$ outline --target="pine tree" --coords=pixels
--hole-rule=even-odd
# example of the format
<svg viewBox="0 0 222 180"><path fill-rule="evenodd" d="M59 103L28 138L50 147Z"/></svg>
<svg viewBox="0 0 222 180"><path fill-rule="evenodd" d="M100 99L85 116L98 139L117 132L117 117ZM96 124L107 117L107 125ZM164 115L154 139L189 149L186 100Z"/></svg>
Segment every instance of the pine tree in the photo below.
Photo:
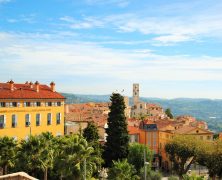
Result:
<svg viewBox="0 0 222 180"><path fill-rule="evenodd" d="M104 158L105 160L106 166L109 167L112 165L112 161L115 160L115 161L120 160L127 158L129 150L129 138L127 128L127 124L125 115L124 111L125 109L124 98L118 93L113 93L110 99L111 101L110 111L108 115L108 128L106 129L107 137L107 141L105 144Z"/></svg>

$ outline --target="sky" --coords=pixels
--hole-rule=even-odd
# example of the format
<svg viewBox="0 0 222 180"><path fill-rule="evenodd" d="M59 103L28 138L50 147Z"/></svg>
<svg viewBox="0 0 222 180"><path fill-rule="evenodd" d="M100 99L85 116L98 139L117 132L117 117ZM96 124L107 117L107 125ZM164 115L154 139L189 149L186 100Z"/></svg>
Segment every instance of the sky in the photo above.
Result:
<svg viewBox="0 0 222 180"><path fill-rule="evenodd" d="M53 80L56 84L56 91L80 94L110 94L115 91L120 92L124 89L123 95L132 96L132 83L140 83L140 95L144 97L175 98L183 97L200 98L222 99L222 0L115 0L0 0L0 82L6 82L11 79L17 83L23 83L27 81L35 82L37 79L40 83L48 84Z"/></svg>

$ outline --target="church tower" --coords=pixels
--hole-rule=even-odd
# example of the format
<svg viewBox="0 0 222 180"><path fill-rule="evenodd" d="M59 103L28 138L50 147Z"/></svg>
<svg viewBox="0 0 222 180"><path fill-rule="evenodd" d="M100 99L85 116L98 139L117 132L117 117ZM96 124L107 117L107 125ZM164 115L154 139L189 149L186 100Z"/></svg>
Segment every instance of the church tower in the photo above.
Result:
<svg viewBox="0 0 222 180"><path fill-rule="evenodd" d="M133 84L133 105L136 105L139 101L139 84Z"/></svg>

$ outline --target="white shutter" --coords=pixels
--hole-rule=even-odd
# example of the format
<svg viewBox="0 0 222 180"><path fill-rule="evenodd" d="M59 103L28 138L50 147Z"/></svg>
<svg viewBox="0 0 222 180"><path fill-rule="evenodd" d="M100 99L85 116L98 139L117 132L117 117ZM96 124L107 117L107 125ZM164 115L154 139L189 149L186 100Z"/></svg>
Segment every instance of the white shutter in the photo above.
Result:
<svg viewBox="0 0 222 180"><path fill-rule="evenodd" d="M20 103L18 101L17 106L18 107L20 107Z"/></svg>
<svg viewBox="0 0 222 180"><path fill-rule="evenodd" d="M5 128L6 124L6 115L4 115L3 127Z"/></svg>
<svg viewBox="0 0 222 180"><path fill-rule="evenodd" d="M16 114L15 117L15 126L17 126L17 119L18 119Z"/></svg>
<svg viewBox="0 0 222 180"><path fill-rule="evenodd" d="M29 119L29 123L31 127L31 114L28 114Z"/></svg>

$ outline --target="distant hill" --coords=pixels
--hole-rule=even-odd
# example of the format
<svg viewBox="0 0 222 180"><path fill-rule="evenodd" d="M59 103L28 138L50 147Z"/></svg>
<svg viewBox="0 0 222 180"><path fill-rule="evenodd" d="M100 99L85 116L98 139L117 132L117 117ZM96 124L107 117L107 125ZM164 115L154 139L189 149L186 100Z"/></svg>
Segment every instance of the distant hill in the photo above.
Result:
<svg viewBox="0 0 222 180"><path fill-rule="evenodd" d="M152 98L140 97L141 101L160 104L164 109L169 108L170 108L172 112L175 116L182 115L191 115L195 117L199 120L205 120L208 124L210 129L216 132L222 131L222 100L200 99L182 98L172 99L168 99ZM62 93L67 99L66 98L66 103L70 104L71 103L76 103L97 102L109 102L110 95L84 95L76 94ZM132 104L132 100L130 97L130 104Z"/></svg>

